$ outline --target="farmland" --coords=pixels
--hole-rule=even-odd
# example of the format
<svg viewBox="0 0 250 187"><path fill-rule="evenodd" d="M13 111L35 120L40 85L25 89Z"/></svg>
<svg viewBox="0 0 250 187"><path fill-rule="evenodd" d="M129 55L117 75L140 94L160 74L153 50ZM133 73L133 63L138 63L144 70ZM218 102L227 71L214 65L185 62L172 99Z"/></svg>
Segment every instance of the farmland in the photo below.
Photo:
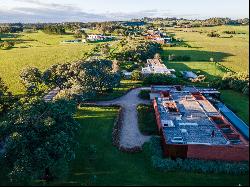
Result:
<svg viewBox="0 0 250 187"><path fill-rule="evenodd" d="M19 77L20 71L24 68L29 66L33 67L37 67L41 70L44 70L54 64L59 63L64 63L69 62L83 58L85 53L91 50L94 46L94 44L60 44L61 41L66 40L73 39L73 34L61 35L49 35L42 32L36 33L9 34L1 35L2 40L8 40L17 41L15 47L9 50L0 50L0 75L6 83L10 90L15 94L22 93L24 89L19 81Z"/></svg>
<svg viewBox="0 0 250 187"><path fill-rule="evenodd" d="M200 67L207 68L207 64L211 58L225 66L233 71L242 72L247 72L249 69L249 65L248 61L249 55L248 48L249 50L249 31L248 26L220 26L216 27L178 29L172 28L165 30L176 38L181 39L191 47L168 47L164 48L163 56L167 58L169 54L182 55L187 55L191 57L191 61L183 63L191 68L194 67ZM212 31L216 31L220 34L220 38L214 37L208 37L207 34ZM236 33L242 33L240 34L236 34L232 37L228 34L224 34L223 31L236 31Z"/></svg>

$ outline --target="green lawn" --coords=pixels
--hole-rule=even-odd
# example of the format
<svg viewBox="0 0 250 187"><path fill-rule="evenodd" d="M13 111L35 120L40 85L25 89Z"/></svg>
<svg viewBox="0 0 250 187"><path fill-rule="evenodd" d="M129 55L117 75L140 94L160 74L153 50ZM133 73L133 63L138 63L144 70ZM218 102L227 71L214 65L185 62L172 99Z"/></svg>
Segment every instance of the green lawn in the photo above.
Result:
<svg viewBox="0 0 250 187"><path fill-rule="evenodd" d="M95 101L112 100L122 96L128 91L133 88L140 87L142 83L141 81L124 80L122 80L120 86L116 87L113 92L109 93L104 93L100 94L94 99Z"/></svg>
<svg viewBox="0 0 250 187"><path fill-rule="evenodd" d="M177 38L183 39L192 48L182 47L166 47L163 56L168 57L169 54L184 55L189 55L192 62L208 62L212 56L215 60L220 62L225 66L235 71L241 71L245 72L249 70L249 26L221 26L217 27L208 27L181 29L168 28L166 31L172 34ZM221 33L227 30L233 30L237 32L243 32L247 34L235 34L232 38L228 38L228 35ZM207 36L207 34L212 31L216 31L222 36L219 38L212 38ZM194 31L201 31L201 34L197 32L191 32Z"/></svg>
<svg viewBox="0 0 250 187"><path fill-rule="evenodd" d="M86 108L84 107L79 109L76 115L76 119L81 123L81 128L79 137L80 145L76 155L76 160L71 165L71 173L68 179L63 182L57 183L55 184L70 185L236 185L241 184L245 185L249 184L248 176L237 176L210 174L208 175L195 173L175 172L171 172L163 173L152 168L150 160L150 155L149 146L145 144L143 153L130 154L121 152L111 144L111 136L114 120L117 114L118 109L108 107L104 108L98 108L94 107Z"/></svg>
<svg viewBox="0 0 250 187"><path fill-rule="evenodd" d="M237 91L227 90L220 90L221 94L221 98L224 103L233 111L246 123L249 124L249 97L240 93L236 92Z"/></svg>
<svg viewBox="0 0 250 187"><path fill-rule="evenodd" d="M155 114L154 109L152 106L153 105L146 105L140 104L142 105L138 105L137 109L138 113L138 118L139 128L142 133L146 135L158 135L158 131L156 122L155 118Z"/></svg>
<svg viewBox="0 0 250 187"><path fill-rule="evenodd" d="M34 67L38 67L40 70L44 70L54 64L59 63L64 63L73 61L78 60L84 57L84 53L90 51L94 46L94 44L65 44L59 43L64 40L73 39L73 35L69 34L63 35L49 35L39 31L38 33L24 33L17 35L4 35L3 40L15 40L17 43L13 49L7 50L0 50L0 75L6 83L10 90L15 94L22 93L24 89L19 81L20 71L24 68L30 66Z"/></svg>

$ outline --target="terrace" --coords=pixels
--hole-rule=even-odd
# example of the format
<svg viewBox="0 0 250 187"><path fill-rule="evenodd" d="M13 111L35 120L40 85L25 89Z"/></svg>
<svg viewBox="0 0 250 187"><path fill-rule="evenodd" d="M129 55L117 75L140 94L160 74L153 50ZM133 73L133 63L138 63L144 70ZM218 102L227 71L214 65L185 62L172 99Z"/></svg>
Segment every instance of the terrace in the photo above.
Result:
<svg viewBox="0 0 250 187"><path fill-rule="evenodd" d="M231 143L225 138L223 133L207 115L207 113L204 109L205 105L206 110L215 112L217 110L211 105L203 103L203 106L190 94L186 92L177 92L175 93L171 92L172 101L167 98L158 98L156 99L160 115L161 123L163 127L163 133L165 140L167 144L194 144L217 145L226 145ZM179 138L183 139L181 140L175 141Z"/></svg>
<svg viewBox="0 0 250 187"><path fill-rule="evenodd" d="M203 89L198 89L192 86L183 86L179 85L169 86L158 86L156 85L151 87L151 91L152 91L150 95L151 99L155 99L157 106L161 123L160 122L159 128L162 129L163 134L166 144L187 144L220 145L241 145L248 144L246 140L242 137L230 122L225 119L221 113L204 97L201 91L207 91ZM208 89L217 95L219 91Z"/></svg>

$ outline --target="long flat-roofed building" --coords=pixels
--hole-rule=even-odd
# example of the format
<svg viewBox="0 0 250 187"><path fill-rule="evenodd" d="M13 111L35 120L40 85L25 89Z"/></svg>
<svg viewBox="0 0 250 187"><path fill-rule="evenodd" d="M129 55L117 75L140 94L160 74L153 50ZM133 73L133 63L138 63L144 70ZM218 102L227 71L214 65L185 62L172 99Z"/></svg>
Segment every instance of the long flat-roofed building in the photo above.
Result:
<svg viewBox="0 0 250 187"><path fill-rule="evenodd" d="M238 161L249 160L249 143L225 117L200 93L204 90L199 90L194 87L176 86L152 86L152 94L157 123L159 132L162 138L162 142L164 154L165 157L179 158L193 158L200 159L223 160ZM217 95L217 91L214 91Z"/></svg>

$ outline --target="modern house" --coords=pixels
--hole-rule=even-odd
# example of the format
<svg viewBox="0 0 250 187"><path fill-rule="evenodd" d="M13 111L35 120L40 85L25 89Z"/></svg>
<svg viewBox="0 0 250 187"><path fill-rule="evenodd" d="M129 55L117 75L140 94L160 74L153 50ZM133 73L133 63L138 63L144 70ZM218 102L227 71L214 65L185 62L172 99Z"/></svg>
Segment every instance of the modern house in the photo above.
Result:
<svg viewBox="0 0 250 187"><path fill-rule="evenodd" d="M147 59L146 67L142 68L142 71L141 71L143 75L154 74L158 73L162 74L171 75L172 72L176 72L175 71L174 69L169 69L165 66L167 65L162 64L160 60L158 59Z"/></svg>
<svg viewBox="0 0 250 187"><path fill-rule="evenodd" d="M156 43L163 44L170 44L172 41L173 40L172 37L169 37L165 34L167 33L163 33L158 30L159 31L149 30L148 30L146 35L145 38L145 39L156 42Z"/></svg>
<svg viewBox="0 0 250 187"><path fill-rule="evenodd" d="M210 160L246 161L249 161L249 141L214 107L203 95L199 90L194 87L182 86L151 86L151 97L153 101L158 129L161 137L164 156L172 158L186 158ZM215 90L213 94L218 94ZM208 92L211 94L213 90Z"/></svg>
<svg viewBox="0 0 250 187"><path fill-rule="evenodd" d="M90 34L92 35L88 35L87 40L90 41L94 42L97 41L101 41L112 40L116 37L112 36L106 36L99 34Z"/></svg>
<svg viewBox="0 0 250 187"><path fill-rule="evenodd" d="M184 78L189 79L196 79L198 76L194 73L191 71L181 71L181 75L182 74Z"/></svg>

